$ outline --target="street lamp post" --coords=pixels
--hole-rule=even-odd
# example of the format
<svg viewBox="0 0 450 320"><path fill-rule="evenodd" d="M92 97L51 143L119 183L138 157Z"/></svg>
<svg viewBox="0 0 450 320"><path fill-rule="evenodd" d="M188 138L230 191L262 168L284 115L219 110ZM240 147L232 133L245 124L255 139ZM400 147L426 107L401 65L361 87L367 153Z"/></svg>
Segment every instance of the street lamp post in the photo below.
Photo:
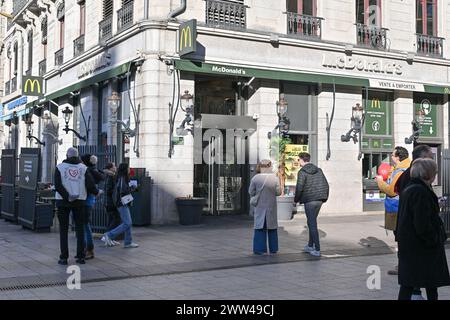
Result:
<svg viewBox="0 0 450 320"><path fill-rule="evenodd" d="M353 108L352 106L351 128L346 134L341 136L341 142L348 142L353 139L354 144L359 143L359 147L358 160L362 160L361 159L363 155L362 150L362 143L361 138L364 121L365 114L364 113L364 108L358 102Z"/></svg>
<svg viewBox="0 0 450 320"><path fill-rule="evenodd" d="M288 107L288 103L286 99L283 97L278 101L276 103L276 107L278 118L278 123L274 130L268 134L268 138L271 139L272 135L278 130L279 130L280 136L284 136L288 134L290 129L290 120L287 116Z"/></svg>
<svg viewBox="0 0 450 320"><path fill-rule="evenodd" d="M124 120L119 120L117 114L120 107L121 102L121 98L117 92L113 91L111 96L108 99L108 105L110 109L112 116L111 120L110 122L115 125L115 124L119 124L123 127L122 132L126 135L130 137L135 137L136 135L136 130L131 129L129 121L127 122L122 121Z"/></svg>
<svg viewBox="0 0 450 320"><path fill-rule="evenodd" d="M182 136L186 136L190 133L193 134L193 123L194 109L194 105L193 101L194 99L193 95L190 94L188 90L186 90L184 94L180 97L182 110L186 113L185 118L181 124L176 130L177 135ZM187 130L186 126L188 126Z"/></svg>
<svg viewBox="0 0 450 320"><path fill-rule="evenodd" d="M66 127L62 130L65 131L67 135L69 132L73 132L79 139L86 142L86 136L80 136L82 135L75 130L70 128L69 127L69 123L71 119L73 112L67 105L66 108L61 112L63 113L66 126L64 126Z"/></svg>

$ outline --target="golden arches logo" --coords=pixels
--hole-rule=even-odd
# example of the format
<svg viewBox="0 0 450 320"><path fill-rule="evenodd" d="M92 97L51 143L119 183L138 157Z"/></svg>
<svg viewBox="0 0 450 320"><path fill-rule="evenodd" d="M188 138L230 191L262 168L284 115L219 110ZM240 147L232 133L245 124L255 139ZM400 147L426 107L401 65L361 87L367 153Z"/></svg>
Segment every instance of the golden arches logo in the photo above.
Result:
<svg viewBox="0 0 450 320"><path fill-rule="evenodd" d="M181 51L185 48L190 47L188 48L192 47L192 40L193 36L192 35L192 31L190 26L187 26L181 30L180 33L180 51ZM189 39L189 43L188 41Z"/></svg>
<svg viewBox="0 0 450 320"><path fill-rule="evenodd" d="M373 99L371 104L371 108L374 109L381 109L381 101L378 99Z"/></svg>
<svg viewBox="0 0 450 320"><path fill-rule="evenodd" d="M41 85L39 81L35 79L33 80L31 79L27 79L24 86L24 94L27 94L29 91L29 86L31 86L31 91L29 92L34 93L35 91L35 86L37 86L37 93L40 94L41 94Z"/></svg>

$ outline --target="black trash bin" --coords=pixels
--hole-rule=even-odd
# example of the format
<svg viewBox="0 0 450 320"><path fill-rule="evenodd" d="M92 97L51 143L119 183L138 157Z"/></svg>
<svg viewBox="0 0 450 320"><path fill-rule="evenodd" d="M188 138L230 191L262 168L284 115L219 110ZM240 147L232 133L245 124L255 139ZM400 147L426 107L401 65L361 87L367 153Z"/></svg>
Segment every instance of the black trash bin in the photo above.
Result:
<svg viewBox="0 0 450 320"><path fill-rule="evenodd" d="M177 198L176 201L177 209L179 214L180 224L183 225L195 225L201 223L201 216L207 199L201 198Z"/></svg>

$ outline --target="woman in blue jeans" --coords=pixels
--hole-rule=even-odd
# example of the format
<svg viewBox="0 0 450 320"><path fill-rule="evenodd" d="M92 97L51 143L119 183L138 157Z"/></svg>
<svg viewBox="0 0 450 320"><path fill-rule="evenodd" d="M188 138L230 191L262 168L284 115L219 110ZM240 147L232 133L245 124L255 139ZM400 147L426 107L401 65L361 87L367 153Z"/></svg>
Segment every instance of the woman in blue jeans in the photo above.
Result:
<svg viewBox="0 0 450 320"><path fill-rule="evenodd" d="M124 233L124 248L136 248L140 246L132 241L132 221L130 212L129 207L131 203L123 204L121 199L125 196L131 194L132 189L129 186L130 179L129 170L129 165L125 163L120 164L117 172L115 192L113 192L113 200L115 201L117 209L120 215L122 222L119 226L103 235L102 240L106 246L114 246L113 240L117 238L120 234Z"/></svg>

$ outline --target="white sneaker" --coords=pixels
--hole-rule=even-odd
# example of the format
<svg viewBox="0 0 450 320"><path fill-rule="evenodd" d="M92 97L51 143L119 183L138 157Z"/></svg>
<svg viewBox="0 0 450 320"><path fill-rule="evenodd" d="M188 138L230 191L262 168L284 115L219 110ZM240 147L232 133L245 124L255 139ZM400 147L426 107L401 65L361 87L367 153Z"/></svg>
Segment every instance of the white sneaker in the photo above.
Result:
<svg viewBox="0 0 450 320"><path fill-rule="evenodd" d="M104 234L102 238L101 237L101 242L102 240L105 244L105 247L110 247L114 246L114 245L112 241L107 234Z"/></svg>
<svg viewBox="0 0 450 320"><path fill-rule="evenodd" d="M112 244L115 246L120 246L121 243L117 241L113 240L111 240Z"/></svg>
<svg viewBox="0 0 450 320"><path fill-rule="evenodd" d="M132 243L128 245L124 245L124 247L125 249L130 248L138 248L139 246L139 245L135 243Z"/></svg>
<svg viewBox="0 0 450 320"><path fill-rule="evenodd" d="M315 257L319 257L321 256L321 252L316 250L314 250L310 252L310 256L311 255Z"/></svg>
<svg viewBox="0 0 450 320"><path fill-rule="evenodd" d="M425 300L425 298L421 295L412 295L411 298L411 300Z"/></svg>
<svg viewBox="0 0 450 320"><path fill-rule="evenodd" d="M314 251L314 247L309 247L311 246L307 245L304 247L304 252L309 253L313 251Z"/></svg>

